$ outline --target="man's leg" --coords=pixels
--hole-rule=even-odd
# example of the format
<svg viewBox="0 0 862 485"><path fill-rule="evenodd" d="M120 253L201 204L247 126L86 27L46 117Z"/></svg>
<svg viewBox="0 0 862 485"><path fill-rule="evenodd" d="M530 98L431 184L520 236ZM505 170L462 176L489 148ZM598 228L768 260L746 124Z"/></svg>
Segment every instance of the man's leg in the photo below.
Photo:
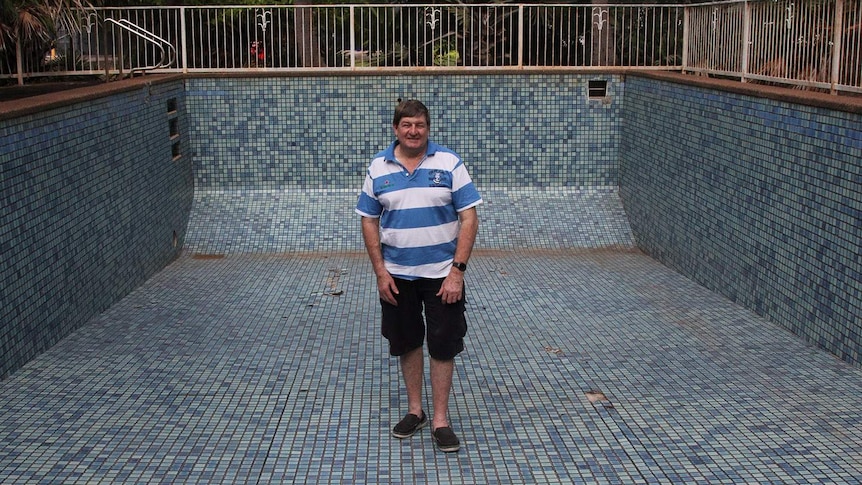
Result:
<svg viewBox="0 0 862 485"><path fill-rule="evenodd" d="M422 379L424 375L424 358L422 352L422 346L401 356L401 372L404 376L404 385L407 389L407 412L422 417Z"/></svg>
<svg viewBox="0 0 862 485"><path fill-rule="evenodd" d="M415 282L395 278L396 284L400 291L396 298L398 305L391 305L381 299L382 317L382 334L389 342L391 355L398 356L409 402L407 412L422 418L422 395L424 375L424 367L423 346L425 335L425 327L422 315L422 304L416 291Z"/></svg>
<svg viewBox="0 0 862 485"><path fill-rule="evenodd" d="M421 346L399 356L408 399L408 413L392 428L392 436L401 439L409 438L430 422L422 407L423 369L423 349Z"/></svg>
<svg viewBox="0 0 862 485"><path fill-rule="evenodd" d="M422 413L422 394L424 365L423 348L419 347L410 351L400 357L400 361L408 399L408 413L421 417Z"/></svg>
<svg viewBox="0 0 862 485"><path fill-rule="evenodd" d="M423 292L423 297L427 327L427 339L430 363L433 411L432 426L432 436L439 450L446 452L454 452L459 450L460 442L449 425L448 408L454 372L454 359L464 348L463 340L467 329L464 316L465 310L463 295L460 301L452 304L446 304L437 296L442 280L428 281Z"/></svg>
<svg viewBox="0 0 862 485"><path fill-rule="evenodd" d="M448 407L453 381L455 358L464 348L463 339L467 331L464 315L465 309L463 295L461 301L451 304L446 304L436 295L443 280L438 280L434 283L428 283L423 294L427 324L428 347L430 356L430 367L433 410L432 429L449 426Z"/></svg>
<svg viewBox="0 0 862 485"><path fill-rule="evenodd" d="M457 452L460 448L460 442L454 432L449 425L448 416L448 405L454 370L454 359L446 360L437 360L431 357L431 373L432 395L434 410L432 424L432 437L439 450L446 452Z"/></svg>
<svg viewBox="0 0 862 485"><path fill-rule="evenodd" d="M449 426L448 417L448 405L454 370L454 359L443 361L431 358L430 363L433 409L432 430L441 427Z"/></svg>

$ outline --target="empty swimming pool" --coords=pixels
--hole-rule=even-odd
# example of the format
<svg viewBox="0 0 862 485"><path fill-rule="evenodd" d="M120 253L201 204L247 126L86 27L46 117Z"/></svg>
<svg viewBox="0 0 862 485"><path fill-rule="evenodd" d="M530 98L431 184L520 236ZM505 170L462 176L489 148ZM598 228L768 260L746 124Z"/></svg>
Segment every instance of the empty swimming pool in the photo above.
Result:
<svg viewBox="0 0 862 485"><path fill-rule="evenodd" d="M716 145L735 127L733 120L789 109L783 104L650 78L609 78L612 100L590 101L579 87L587 77L547 76L416 78L393 80L169 80L163 85L137 85L100 103L138 105L155 140L151 149L133 148L151 135L129 134L118 150L84 129L60 135L92 142L75 170L103 177L97 190L84 177L53 175L56 163L18 169L4 164L4 194L71 185L76 190L17 199L17 207L48 207L26 224L8 207L3 228L22 227L4 248L4 297L4 353L38 321L72 321L58 316L89 301L91 316L71 331L54 330L58 343L29 357L1 383L0 476L4 483L73 482L380 483L854 483L859 475L861 375L849 351L844 362L823 349L837 332L852 349L853 328L817 326L856 312L852 281L842 293L836 286L857 267L849 253L855 228L834 223L819 236L809 234L808 220L791 225L795 200L810 214L824 214L833 203L789 193L793 173L771 176L807 146L789 146L790 155L772 151L770 165L742 157L769 137L750 126L737 144ZM436 453L427 432L404 442L389 438L389 426L403 412L397 371L379 335L374 285L352 210L361 170L374 145L386 137L386 100L393 94L431 98L434 136L463 147L486 202L480 210L481 230L469 275L468 348L459 361L451 413L464 445L456 457ZM841 165L859 154L858 114L800 107L793 116L831 117L829 126L809 135L822 160ZM332 95L362 82L384 84L388 93L364 103ZM806 290L813 279L821 283L813 296L838 300L828 320L826 305L807 310ZM703 118L674 119L676 106L702 98ZM7 150L22 158L51 136L45 131ZM113 126L117 119L98 111L72 119ZM812 272L816 266L838 267L849 268L821 282ZM77 272L96 282L76 285L59 301L51 293L74 283ZM844 182L827 185L809 177L814 194L837 192ZM771 300L772 287L801 295L794 303ZM794 290L782 276L791 266L805 277ZM484 107L479 114L454 109L465 98ZM42 241L46 253L19 250L18 242ZM291 88L303 93L308 105L288 105ZM811 316L814 329L796 329L798 315ZM843 136L841 144L825 146L831 130ZM767 249L766 226L781 237ZM277 87L285 92L268 101L257 99ZM803 256L818 243L823 250L806 262ZM689 125L689 137L680 138L674 125ZM812 236L813 245L799 246L797 234ZM77 151L66 146L66 173ZM767 209L779 207L788 216L770 217ZM30 289L13 279L45 282ZM52 236L79 247L45 243ZM649 121L664 137L641 127ZM771 188L765 196L751 187Z"/></svg>

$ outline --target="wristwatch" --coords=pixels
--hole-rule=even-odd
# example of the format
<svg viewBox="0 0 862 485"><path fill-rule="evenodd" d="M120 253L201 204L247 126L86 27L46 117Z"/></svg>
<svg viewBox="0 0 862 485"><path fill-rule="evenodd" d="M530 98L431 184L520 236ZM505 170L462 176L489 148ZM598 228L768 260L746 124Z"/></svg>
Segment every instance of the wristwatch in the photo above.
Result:
<svg viewBox="0 0 862 485"><path fill-rule="evenodd" d="M454 262L453 261L452 266L456 268L462 272L464 272L466 271L467 267L466 263L458 262Z"/></svg>

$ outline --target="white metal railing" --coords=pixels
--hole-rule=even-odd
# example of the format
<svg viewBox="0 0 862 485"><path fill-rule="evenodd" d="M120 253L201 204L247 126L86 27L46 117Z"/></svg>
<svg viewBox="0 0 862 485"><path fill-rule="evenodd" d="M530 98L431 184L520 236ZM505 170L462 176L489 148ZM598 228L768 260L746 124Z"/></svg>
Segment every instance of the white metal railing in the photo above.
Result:
<svg viewBox="0 0 862 485"><path fill-rule="evenodd" d="M676 5L569 5L489 4L481 5L362 5L147 7L101 8L82 13L79 31L62 33L48 57L44 45L23 61L27 77L81 74L117 74L156 63L157 49L143 39L121 34L106 24L106 19L128 22L172 43L178 55L178 63L161 71L192 72L221 72L227 70L361 70L418 67L427 69L572 68L602 69L607 67L680 69L681 61L683 7ZM13 61L0 66L0 76L14 76Z"/></svg>
<svg viewBox="0 0 862 485"><path fill-rule="evenodd" d="M767 82L793 85L803 88L817 88L833 92L842 91L862 92L862 0L771 0L756 2L725 2L689 6L686 13L687 28L684 71L738 78L745 82Z"/></svg>
<svg viewBox="0 0 862 485"><path fill-rule="evenodd" d="M543 70L663 69L737 78L745 82L771 82L838 91L862 90L862 6L862 0L770 0L754 2L736 1L690 5L546 5L542 4L238 6L100 8L81 13L77 31L60 33L52 45L29 45L18 70L13 50L0 51L0 77L103 75L109 78L156 65L160 72L359 71L384 71L394 69L498 70L502 69ZM117 22L147 32L144 37L130 34L114 26ZM164 63L165 43L176 57Z"/></svg>

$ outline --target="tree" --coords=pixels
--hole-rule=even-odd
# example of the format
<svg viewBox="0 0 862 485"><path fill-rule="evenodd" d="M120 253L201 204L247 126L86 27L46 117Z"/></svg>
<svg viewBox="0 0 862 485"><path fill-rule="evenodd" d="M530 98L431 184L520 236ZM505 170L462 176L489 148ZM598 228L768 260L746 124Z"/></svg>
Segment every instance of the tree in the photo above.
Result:
<svg viewBox="0 0 862 485"><path fill-rule="evenodd" d="M78 32L77 14L93 7L92 3L87 0L2 0L0 7L0 55L8 59L13 56L17 61L18 83L23 85L23 53L28 50L43 51L55 37L58 30L62 28L69 32Z"/></svg>

